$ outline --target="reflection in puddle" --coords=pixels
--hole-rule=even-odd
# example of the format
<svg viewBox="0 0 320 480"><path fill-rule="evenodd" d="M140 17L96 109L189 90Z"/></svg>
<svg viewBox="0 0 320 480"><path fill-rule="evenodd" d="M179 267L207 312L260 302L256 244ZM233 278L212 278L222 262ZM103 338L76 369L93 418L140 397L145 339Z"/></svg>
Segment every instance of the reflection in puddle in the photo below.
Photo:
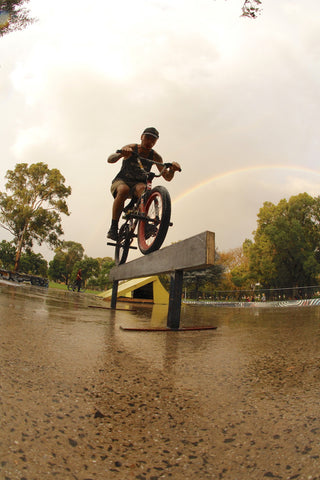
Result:
<svg viewBox="0 0 320 480"><path fill-rule="evenodd" d="M82 370L98 368L100 358L115 349L124 350L129 358L142 360L149 368L164 370L174 377L175 382L203 392L211 399L230 394L231 387L235 396L249 389L253 393L263 392L270 388L292 389L298 384L309 390L319 377L319 329L320 307L246 309L236 308L214 308L198 305L181 305L181 326L216 326L218 330L183 332L129 332L120 330L119 326L152 327L167 326L167 306L136 304L129 309L110 310L105 308L88 308L89 306L106 307L106 303L95 297L32 287L14 287L1 285L0 306L1 337L10 341L10 331L19 328L21 340L29 345L30 352L34 350L34 339L41 338L38 354L39 360L57 366L73 375Z"/></svg>

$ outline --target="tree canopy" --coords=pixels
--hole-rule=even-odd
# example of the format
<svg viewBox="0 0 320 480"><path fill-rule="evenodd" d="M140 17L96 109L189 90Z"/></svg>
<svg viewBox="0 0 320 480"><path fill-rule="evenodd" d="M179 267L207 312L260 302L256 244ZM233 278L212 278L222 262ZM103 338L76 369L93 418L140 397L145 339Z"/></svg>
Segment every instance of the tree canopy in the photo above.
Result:
<svg viewBox="0 0 320 480"><path fill-rule="evenodd" d="M30 0L0 0L0 37L6 34L14 31L21 30L25 28L36 21L34 18L30 17L30 13L26 5ZM261 13L261 0L244 0L242 8L242 16L254 19Z"/></svg>
<svg viewBox="0 0 320 480"><path fill-rule="evenodd" d="M0 191L0 225L14 236L13 240L16 246L15 270L18 269L22 249L31 248L35 240L40 245L44 242L53 247L59 244L59 238L63 233L61 222L61 213L69 215L66 199L71 193L71 188L64 185L65 179L58 169L49 169L46 164L40 162L29 166L25 163L17 164L14 170L8 170L5 176L7 180L5 187L9 194Z"/></svg>
<svg viewBox="0 0 320 480"><path fill-rule="evenodd" d="M31 18L28 10L24 5L30 1L28 0L0 0L0 36L2 36L13 31L21 30L33 23L34 23L35 19Z"/></svg>
<svg viewBox="0 0 320 480"><path fill-rule="evenodd" d="M307 286L315 283L320 272L319 256L320 240L320 197L312 197L305 192L287 199L282 199L276 206L270 202L265 202L258 215L258 227L254 234L254 241L249 250L249 259L251 273L261 284L268 288Z"/></svg>
<svg viewBox="0 0 320 480"><path fill-rule="evenodd" d="M74 269L76 263L82 260L84 253L84 248L80 243L72 241L63 241L55 250L55 254L53 260L49 264L49 275L52 280L57 281L62 281L68 284L69 280Z"/></svg>
<svg viewBox="0 0 320 480"><path fill-rule="evenodd" d="M242 9L242 16L251 18L255 19L261 12L261 7L262 1L260 0L245 0Z"/></svg>
<svg viewBox="0 0 320 480"><path fill-rule="evenodd" d="M197 299L200 293L205 294L207 289L211 290L218 285L222 275L224 268L221 264L217 264L207 268L201 270L191 271L185 271L183 274L183 284L184 288L188 290L188 294Z"/></svg>
<svg viewBox="0 0 320 480"><path fill-rule="evenodd" d="M67 284L75 280L78 271L81 267L82 273L82 278L86 285L90 287L98 288L102 290L106 287L111 285L109 278L109 273L115 262L110 257L100 258L94 258L84 255L84 249L81 244L73 241L64 241L60 246L56 248L54 258L49 264L49 276L52 280L66 283Z"/></svg>
<svg viewBox="0 0 320 480"><path fill-rule="evenodd" d="M23 273L42 276L47 277L48 270L48 266L47 262L40 253L36 254L32 250L28 249L21 254L20 264L20 268ZM13 242L9 242L3 239L0 243L0 265L3 269L8 270L13 270L15 262L16 249Z"/></svg>

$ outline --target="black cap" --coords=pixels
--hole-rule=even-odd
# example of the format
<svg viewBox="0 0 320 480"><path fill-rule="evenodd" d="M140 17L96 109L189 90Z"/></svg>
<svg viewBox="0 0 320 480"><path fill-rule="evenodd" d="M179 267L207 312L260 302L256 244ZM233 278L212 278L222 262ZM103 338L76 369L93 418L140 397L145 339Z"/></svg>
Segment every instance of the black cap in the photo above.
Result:
<svg viewBox="0 0 320 480"><path fill-rule="evenodd" d="M147 128L143 131L143 135L146 134L146 135L150 135L158 139L159 137L159 132L153 127L149 127Z"/></svg>

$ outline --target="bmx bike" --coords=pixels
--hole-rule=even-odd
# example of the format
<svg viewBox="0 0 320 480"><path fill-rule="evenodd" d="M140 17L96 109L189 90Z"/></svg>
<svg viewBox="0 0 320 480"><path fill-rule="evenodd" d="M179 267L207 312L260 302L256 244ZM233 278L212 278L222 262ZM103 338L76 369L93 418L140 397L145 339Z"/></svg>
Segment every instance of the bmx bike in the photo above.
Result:
<svg viewBox="0 0 320 480"><path fill-rule="evenodd" d="M107 242L107 245L115 246L115 263L118 265L125 263L128 257L129 249L137 249L137 247L131 245L136 237L138 246L142 254L146 255L159 249L162 245L165 239L169 226L174 225L171 221L171 199L168 190L162 186L151 187L153 179L161 176L164 170L172 165L172 163L161 163L144 158L134 153L139 166L145 175L146 181L146 187L144 192L140 198L133 197L128 205L124 206L122 219L124 220L119 229L117 243ZM144 169L141 160L156 165L161 169L158 174Z"/></svg>
<svg viewBox="0 0 320 480"><path fill-rule="evenodd" d="M78 291L78 285L76 281L75 281L71 283L68 283L68 290L71 291ZM81 284L79 292L84 293L86 289L84 285L83 287Z"/></svg>

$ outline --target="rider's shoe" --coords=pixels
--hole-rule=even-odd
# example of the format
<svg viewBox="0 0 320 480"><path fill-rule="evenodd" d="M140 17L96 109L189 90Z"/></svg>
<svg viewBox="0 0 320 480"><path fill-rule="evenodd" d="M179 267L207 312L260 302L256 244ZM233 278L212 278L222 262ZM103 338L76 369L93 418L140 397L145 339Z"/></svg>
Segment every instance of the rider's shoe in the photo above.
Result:
<svg viewBox="0 0 320 480"><path fill-rule="evenodd" d="M112 240L117 241L118 237L118 229L117 227L112 225L110 229L107 234L107 238L108 238Z"/></svg>
<svg viewBox="0 0 320 480"><path fill-rule="evenodd" d="M131 210L132 210L135 204L136 200L135 198L132 198L128 205L123 209L124 214L125 213L127 213Z"/></svg>

